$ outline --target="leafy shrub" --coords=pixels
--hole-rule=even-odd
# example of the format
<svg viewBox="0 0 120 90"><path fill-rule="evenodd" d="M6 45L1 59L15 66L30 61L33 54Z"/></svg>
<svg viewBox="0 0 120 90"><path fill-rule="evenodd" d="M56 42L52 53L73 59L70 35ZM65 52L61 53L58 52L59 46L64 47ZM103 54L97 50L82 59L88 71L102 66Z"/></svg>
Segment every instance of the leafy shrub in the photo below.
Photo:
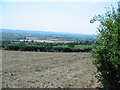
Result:
<svg viewBox="0 0 120 90"><path fill-rule="evenodd" d="M23 46L12 44L14 45L9 44L11 45L5 45L3 48L7 50L15 50L28 51L34 51L47 52L88 52L92 49L90 48L85 48L81 49L77 48L63 47L59 47L47 46L42 46L28 45L21 45Z"/></svg>
<svg viewBox="0 0 120 90"><path fill-rule="evenodd" d="M54 48L51 46L46 46L46 51L49 52Z"/></svg>
<svg viewBox="0 0 120 90"><path fill-rule="evenodd" d="M46 51L46 47L44 46L39 46L38 49L38 51L45 52Z"/></svg>
<svg viewBox="0 0 120 90"><path fill-rule="evenodd" d="M95 63L93 64L95 64L97 68L98 74L97 76L100 82L102 83L103 87L108 89L113 88L119 88L120 86L120 40L119 42L120 38L120 10L119 8L117 13L114 9L113 7L112 10L107 10L105 14L106 15L99 15L94 17L91 21L91 22L98 21L100 22L100 25L98 29L99 30L98 39L96 42L93 52L95 58L96 57ZM120 5L120 2L119 3Z"/></svg>
<svg viewBox="0 0 120 90"><path fill-rule="evenodd" d="M86 48L82 49L82 52L89 52L93 49L91 48Z"/></svg>
<svg viewBox="0 0 120 90"><path fill-rule="evenodd" d="M65 48L64 47L63 52L72 52L72 49L70 48Z"/></svg>
<svg viewBox="0 0 120 90"><path fill-rule="evenodd" d="M68 47L70 48L74 48L75 46L75 44L73 43L68 43Z"/></svg>
<svg viewBox="0 0 120 90"><path fill-rule="evenodd" d="M20 48L20 46L19 45L15 45L9 44L11 45L7 45L6 48L5 46L6 50L19 50Z"/></svg>
<svg viewBox="0 0 120 90"><path fill-rule="evenodd" d="M53 50L56 52L63 52L63 49L65 48L61 47L53 47Z"/></svg>
<svg viewBox="0 0 120 90"><path fill-rule="evenodd" d="M22 46L21 49L23 51L31 51L31 49L32 51L31 46Z"/></svg>

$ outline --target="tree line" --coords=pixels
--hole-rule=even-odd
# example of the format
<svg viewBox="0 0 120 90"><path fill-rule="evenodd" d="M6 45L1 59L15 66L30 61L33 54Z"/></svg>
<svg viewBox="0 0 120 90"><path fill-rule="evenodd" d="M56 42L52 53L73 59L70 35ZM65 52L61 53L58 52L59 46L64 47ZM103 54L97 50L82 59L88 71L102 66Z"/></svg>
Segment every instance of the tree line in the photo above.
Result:
<svg viewBox="0 0 120 90"><path fill-rule="evenodd" d="M27 45L35 45L40 46L38 45L48 46L52 46L63 45L67 45L70 43L56 43L58 42L54 43L42 42L37 42L33 40L29 41L25 41L24 39L24 41L10 40L4 40L0 43L4 45L12 44L16 44L16 43L20 45L24 45L22 46ZM89 39L91 40L86 40L76 41L75 40L74 45L90 45L94 44L94 40Z"/></svg>
<svg viewBox="0 0 120 90"><path fill-rule="evenodd" d="M69 44L68 47L60 47L46 46L40 46L30 45L26 45L22 46L14 44L11 44L7 45L2 45L2 48L6 50L14 50L18 51L16 50L25 51L31 51L44 52L89 52L93 49L89 47L90 48L84 48L82 49L78 48L74 48L74 45L73 44Z"/></svg>

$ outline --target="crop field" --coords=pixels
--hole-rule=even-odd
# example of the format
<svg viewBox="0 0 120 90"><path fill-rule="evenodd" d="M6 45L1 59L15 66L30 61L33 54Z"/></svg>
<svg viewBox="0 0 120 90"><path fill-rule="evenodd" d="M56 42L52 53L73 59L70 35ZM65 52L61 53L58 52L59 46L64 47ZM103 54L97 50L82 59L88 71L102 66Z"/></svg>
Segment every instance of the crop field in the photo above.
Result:
<svg viewBox="0 0 120 90"><path fill-rule="evenodd" d="M33 40L36 42L41 42L54 43L73 43L75 41L62 41L50 40ZM30 40L18 40L21 41L32 41L32 39Z"/></svg>
<svg viewBox="0 0 120 90"><path fill-rule="evenodd" d="M87 88L91 88L98 87L99 85L97 82L97 80L94 75L94 72L96 72L96 70L92 62L94 59L91 54L92 53L65 53L47 52L34 52L16 51L7 51L3 50L2 53L2 70L3 68L2 77L3 81L2 82L3 85L1 86L4 88L80 88L78 87L82 88L86 87Z"/></svg>

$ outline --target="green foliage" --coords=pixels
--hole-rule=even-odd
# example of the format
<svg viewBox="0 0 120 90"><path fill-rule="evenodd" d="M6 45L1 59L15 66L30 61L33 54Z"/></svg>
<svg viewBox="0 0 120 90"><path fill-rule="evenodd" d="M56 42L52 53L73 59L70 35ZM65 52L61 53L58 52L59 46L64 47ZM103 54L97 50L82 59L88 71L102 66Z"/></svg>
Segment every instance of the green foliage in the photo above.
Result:
<svg viewBox="0 0 120 90"><path fill-rule="evenodd" d="M74 51L70 48L64 48L63 52L71 52Z"/></svg>
<svg viewBox="0 0 120 90"><path fill-rule="evenodd" d="M81 42L79 43L80 42L70 43L53 43L41 42L29 41L25 41L11 40L3 40L1 44L1 49L11 50L15 50L28 51L33 51L48 52L87 52L91 51L91 50L93 46L94 45L84 45L86 41ZM88 41L92 43L94 42L92 41ZM15 47L18 46L18 48Z"/></svg>
<svg viewBox="0 0 120 90"><path fill-rule="evenodd" d="M63 52L63 49L65 48L61 47L53 47L53 50L56 52Z"/></svg>
<svg viewBox="0 0 120 90"><path fill-rule="evenodd" d="M19 50L20 48L20 46L18 45L13 45L15 44L11 45L13 44L9 45L6 47L4 48L7 50Z"/></svg>
<svg viewBox="0 0 120 90"><path fill-rule="evenodd" d="M99 21L100 23L100 25L98 29L99 31L98 36L98 40L97 40L94 48L93 53L96 58L95 62L94 64L96 65L98 72L98 78L101 83L102 83L103 87L108 89L113 88L119 88L120 86L120 13L114 10L113 6L112 9L113 10L108 9L105 14L106 15L99 15L94 17L91 21L92 24L95 21ZM118 9L119 11L120 10L120 9Z"/></svg>
<svg viewBox="0 0 120 90"><path fill-rule="evenodd" d="M73 48L75 47L74 43L68 43L68 47Z"/></svg>
<svg viewBox="0 0 120 90"><path fill-rule="evenodd" d="M80 48L76 47L78 48L73 48L61 46L62 47L58 46L60 47L46 46L40 46L30 45L26 45L22 46L14 44L11 44L7 45L3 45L3 47L2 48L6 50L15 50L28 51L35 51L39 52L37 51L42 52L87 52L91 51L92 48L91 47L87 47L83 46L85 47L83 48L84 47Z"/></svg>
<svg viewBox="0 0 120 90"><path fill-rule="evenodd" d="M46 50L46 47L44 46L38 46L38 51L43 52L47 51Z"/></svg>
<svg viewBox="0 0 120 90"><path fill-rule="evenodd" d="M78 49L91 48L92 50L93 46L94 45L75 45L75 48Z"/></svg>
<svg viewBox="0 0 120 90"><path fill-rule="evenodd" d="M51 51L53 47L51 46L46 46L46 50L47 52Z"/></svg>
<svg viewBox="0 0 120 90"><path fill-rule="evenodd" d="M21 46L21 50L24 51L37 51L38 47L37 46L27 45L25 46Z"/></svg>

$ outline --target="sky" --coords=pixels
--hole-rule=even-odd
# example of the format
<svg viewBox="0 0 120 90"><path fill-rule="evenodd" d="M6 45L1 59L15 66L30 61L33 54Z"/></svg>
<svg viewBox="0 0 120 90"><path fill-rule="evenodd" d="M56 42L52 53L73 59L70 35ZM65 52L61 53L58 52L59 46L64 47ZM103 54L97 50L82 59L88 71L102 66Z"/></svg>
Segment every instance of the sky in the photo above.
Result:
<svg viewBox="0 0 120 90"><path fill-rule="evenodd" d="M117 1L119 1L120 0L105 1L99 2L96 0L80 0L71 0L67 1L67 0L62 1L58 0L58 2L54 1L56 0L50 0L52 1L45 0L44 2L40 0L1 0L0 5L0 28L3 29L25 30L49 31L56 32L68 32L72 33L91 34L96 34L97 32L97 27L99 26L99 22L97 22L93 24L90 23L90 19L91 19L96 15L100 14L104 14L106 10L105 7L111 7L112 4L116 9L117 7Z"/></svg>

